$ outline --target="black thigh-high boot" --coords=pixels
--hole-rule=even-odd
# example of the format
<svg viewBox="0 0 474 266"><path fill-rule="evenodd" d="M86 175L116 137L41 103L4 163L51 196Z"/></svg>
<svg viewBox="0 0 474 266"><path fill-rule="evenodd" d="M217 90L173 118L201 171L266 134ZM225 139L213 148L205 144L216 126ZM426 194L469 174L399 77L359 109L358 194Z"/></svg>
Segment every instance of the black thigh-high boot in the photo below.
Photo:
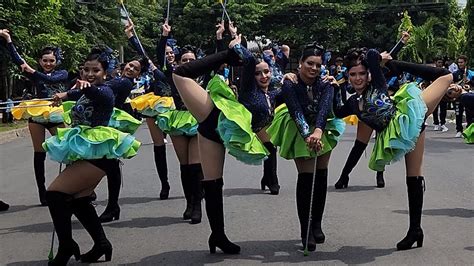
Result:
<svg viewBox="0 0 474 266"><path fill-rule="evenodd" d="M109 196L107 205L105 211L101 214L99 220L103 223L110 222L114 220L119 220L120 216L120 208L118 202L120 192L121 182L121 176L120 161L116 159L113 163L113 165L107 173L107 178L108 190Z"/></svg>
<svg viewBox="0 0 474 266"><path fill-rule="evenodd" d="M227 63L233 66L239 65L241 60L240 59L233 49L228 49L223 51L213 54L206 56L202 58L179 66L173 73L179 76L195 79L201 76L219 68L222 64Z"/></svg>
<svg viewBox="0 0 474 266"><path fill-rule="evenodd" d="M154 158L156 167L161 184L160 198L161 200L168 199L169 195L170 186L168 180L168 171L167 167L166 150L166 145L162 145L160 146L154 146Z"/></svg>
<svg viewBox="0 0 474 266"><path fill-rule="evenodd" d="M72 215L72 201L73 199L71 195L62 192L52 191L48 191L44 194L47 201L49 210L51 215L55 230L59 243L58 251L54 259L47 264L50 265L66 265L73 254L75 259L79 261L80 255L79 247L72 237L71 217Z"/></svg>
<svg viewBox="0 0 474 266"><path fill-rule="evenodd" d="M201 182L203 178L203 174L201 164L199 163L197 164L192 164L188 165L188 176L187 178L191 180L191 187L192 195L191 199L192 205L191 220L190 224L197 224L201 222L202 216L202 208L201 204L203 196L203 191Z"/></svg>
<svg viewBox="0 0 474 266"><path fill-rule="evenodd" d="M327 189L328 169L316 169L316 178L314 186L313 206L312 211L312 232L316 243L325 243L325 236L323 232L321 227L324 210L326 201Z"/></svg>
<svg viewBox="0 0 474 266"><path fill-rule="evenodd" d="M376 176L376 183L378 188L382 188L385 187L384 175L384 171L377 171Z"/></svg>
<svg viewBox="0 0 474 266"><path fill-rule="evenodd" d="M216 247L220 248L224 253L231 254L236 254L240 253L240 246L233 243L229 240L225 234L224 225L223 195L223 180L221 177L220 179L208 181L202 181L202 186L204 190L205 203L206 211L211 229L211 234L208 241L210 253L216 253Z"/></svg>
<svg viewBox="0 0 474 266"><path fill-rule="evenodd" d="M397 250L404 250L411 249L412 245L417 241L417 247L422 247L423 243L424 236L423 231L421 227L421 220L423 203L424 185L424 176L407 176L406 179L408 196L409 214L409 229L405 238L398 243L397 244Z"/></svg>
<svg viewBox="0 0 474 266"><path fill-rule="evenodd" d="M265 184L269 189L272 195L278 195L280 187L278 182L277 171L277 158L276 154L277 150L275 146L270 142L265 142L264 145L270 153L267 158L264 162L264 177L263 177L261 182L262 188L264 188L263 184L266 183Z"/></svg>
<svg viewBox="0 0 474 266"><path fill-rule="evenodd" d="M300 224L301 234L301 238L303 249L306 247L306 238L308 226L309 213L311 196L311 190L313 174L311 173L299 173L298 176L296 188L296 199L297 211ZM314 234L310 232L308 240L308 250L313 252L316 248L316 243L314 238Z"/></svg>
<svg viewBox="0 0 474 266"><path fill-rule="evenodd" d="M34 169L35 177L39 194L40 202L42 206L46 206L47 202L45 196L46 191L45 184L45 164L46 152L34 152Z"/></svg>
<svg viewBox="0 0 474 266"><path fill-rule="evenodd" d="M393 60L389 60L385 65L396 75L402 74L403 72L407 72L423 79L424 80L433 81L442 76L450 74L449 70L445 68L434 67L421 64L417 64L403 61ZM455 82L457 81L457 77L453 77ZM455 76L457 75L452 75Z"/></svg>
<svg viewBox="0 0 474 266"><path fill-rule="evenodd" d="M335 187L337 189L347 188L349 180L349 175L353 169L357 164L364 151L367 146L367 144L362 142L358 140L355 140L354 145L351 150L338 181L336 182Z"/></svg>
<svg viewBox="0 0 474 266"><path fill-rule="evenodd" d="M180 165L180 174L183 191L185 196L186 204L186 208L183 214L183 220L187 220L191 219L192 207L192 198L193 194L192 187L192 181L189 175L189 165Z"/></svg>
<svg viewBox="0 0 474 266"><path fill-rule="evenodd" d="M112 254L112 246L106 236L95 209L93 205L91 204L90 197L81 197L83 198L74 199L72 204L73 208L73 213L81 223L86 230L94 241L94 245L92 249L86 253L81 256L81 262L89 263L96 262L105 254L105 261L110 261Z"/></svg>

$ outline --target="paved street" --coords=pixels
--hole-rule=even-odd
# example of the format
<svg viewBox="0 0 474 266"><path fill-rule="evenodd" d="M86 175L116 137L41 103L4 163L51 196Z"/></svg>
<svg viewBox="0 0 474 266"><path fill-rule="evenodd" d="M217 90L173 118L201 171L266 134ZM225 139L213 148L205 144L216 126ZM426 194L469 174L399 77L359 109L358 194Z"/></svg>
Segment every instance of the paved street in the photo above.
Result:
<svg viewBox="0 0 474 266"><path fill-rule="evenodd" d="M153 160L153 147L146 127L142 126L136 134L143 144L138 156L125 162L123 169L124 179L120 202L121 208L121 220L104 225L106 232L114 247L112 261L100 265L217 264L221 265L252 264L339 264L422 265L471 265L474 260L474 215L473 192L474 168L474 146L469 146L454 138L454 131L451 123L449 132L443 133L428 130L424 166L427 186L422 223L425 234L424 247L401 252L396 251L395 244L404 237L408 227L407 196L403 162L398 162L386 169L386 189L375 188L375 172L368 170L367 163L372 144L353 173L347 190L336 191L333 186L337 179L355 138L355 128L348 125L346 134L334 152L330 162L328 197L324 216L323 229L326 235L326 243L317 246L317 251L305 258L300 250L299 225L296 213L295 198L296 169L292 161L279 159L279 177L282 188L279 196L273 196L258 190L263 167L247 166L228 156L225 169L225 207L226 231L229 238L241 246L241 255L208 254L207 240L210 230L205 214L201 224L191 225L181 220L185 204L179 176L179 167L171 144L167 145L168 163L171 186L170 199L162 201L158 197L160 187ZM0 265L44 265L47 261L53 226L47 208L38 206L38 198L33 174L31 141L26 137L0 146L0 198L11 205L10 211L0 214ZM73 221L73 235L84 253L92 246L92 241L78 221ZM105 207L107 193L104 179L96 190L98 197L97 210L100 214ZM47 160L47 183L54 178L58 170L58 164Z"/></svg>

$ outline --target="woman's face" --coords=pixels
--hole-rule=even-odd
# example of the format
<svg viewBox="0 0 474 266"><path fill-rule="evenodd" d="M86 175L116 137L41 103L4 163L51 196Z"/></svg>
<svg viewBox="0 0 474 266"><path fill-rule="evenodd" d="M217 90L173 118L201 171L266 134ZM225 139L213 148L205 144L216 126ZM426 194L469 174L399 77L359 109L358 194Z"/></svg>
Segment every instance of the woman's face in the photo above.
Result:
<svg viewBox="0 0 474 266"><path fill-rule="evenodd" d="M369 82L368 73L367 68L361 64L358 65L353 67L349 70L349 81L352 86L357 93L360 94L364 91L367 86Z"/></svg>
<svg viewBox="0 0 474 266"><path fill-rule="evenodd" d="M100 62L97 60L94 60L90 61L85 61L81 76L87 81L92 84L96 85L104 83L106 77L106 73Z"/></svg>
<svg viewBox="0 0 474 266"><path fill-rule="evenodd" d="M300 72L299 72L302 77L308 79L315 79L318 75L319 77L322 63L322 57L320 56L308 56L304 61L300 61L301 69L300 67Z"/></svg>
<svg viewBox="0 0 474 266"><path fill-rule="evenodd" d="M258 87L263 88L268 88L269 85L271 80L271 76L272 74L267 63L265 62L261 62L256 65L255 74L255 79L258 86Z"/></svg>
<svg viewBox="0 0 474 266"><path fill-rule="evenodd" d="M165 51L165 56L168 63L171 64L175 62L175 55L172 48L168 46L166 46Z"/></svg>
<svg viewBox="0 0 474 266"><path fill-rule="evenodd" d="M137 78L139 75L141 71L141 66L139 62L140 61L134 60L126 64L126 65L124 68L123 75L129 78Z"/></svg>
<svg viewBox="0 0 474 266"><path fill-rule="evenodd" d="M56 58L53 53L49 53L51 54L46 54L42 56L39 60L39 63L42 69L47 73L51 72L55 69L56 65Z"/></svg>
<svg viewBox="0 0 474 266"><path fill-rule="evenodd" d="M196 57L194 53L190 52L186 53L181 56L180 62L180 65L196 60Z"/></svg>

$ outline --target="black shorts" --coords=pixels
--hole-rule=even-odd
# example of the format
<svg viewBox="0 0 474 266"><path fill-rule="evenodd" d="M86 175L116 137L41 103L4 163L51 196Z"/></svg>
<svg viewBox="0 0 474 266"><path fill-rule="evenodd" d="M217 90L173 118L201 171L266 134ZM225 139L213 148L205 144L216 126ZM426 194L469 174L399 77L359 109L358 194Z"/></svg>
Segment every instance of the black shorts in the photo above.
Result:
<svg viewBox="0 0 474 266"><path fill-rule="evenodd" d="M222 144L223 144L222 140L217 132L218 117L221 112L217 107L214 107L210 114L208 116L203 122L199 123L198 130L199 133L204 137L217 143Z"/></svg>
<svg viewBox="0 0 474 266"><path fill-rule="evenodd" d="M117 159L111 159L101 158L103 159L99 159L85 160L88 162L92 164L100 169L106 173L106 175L109 175L114 172L117 167L119 167L119 160Z"/></svg>
<svg viewBox="0 0 474 266"><path fill-rule="evenodd" d="M62 123L52 123L50 122L46 123L42 123L34 121L30 118L29 117L28 122L31 123L38 124L43 126L48 129L49 129L59 126L64 124Z"/></svg>

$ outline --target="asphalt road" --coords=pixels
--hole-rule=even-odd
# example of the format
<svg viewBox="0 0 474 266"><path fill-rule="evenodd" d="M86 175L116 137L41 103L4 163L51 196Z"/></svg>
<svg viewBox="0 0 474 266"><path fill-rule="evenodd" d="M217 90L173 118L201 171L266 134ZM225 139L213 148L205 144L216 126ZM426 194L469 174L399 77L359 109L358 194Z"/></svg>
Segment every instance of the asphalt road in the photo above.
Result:
<svg viewBox="0 0 474 266"><path fill-rule="evenodd" d="M403 162L398 162L387 168L385 189L375 188L375 173L366 168L371 146L353 173L347 190L336 191L333 186L339 175L355 136L354 127L349 126L344 137L332 155L329 172L329 188L323 227L326 237L326 243L317 246L317 250L305 258L300 250L299 225L296 214L295 199L296 170L293 162L279 158L278 170L281 187L278 197L258 190L263 167L243 165L228 155L225 170L225 208L226 230L228 237L242 247L241 255L209 254L207 241L210 231L205 215L201 224L191 225L181 219L185 204L179 177L179 167L171 144L167 146L168 163L171 186L170 199L162 201L158 197L160 187L153 160L153 147L145 125L138 130L137 137L144 143L137 157L126 161L123 169L124 179L120 202L121 208L121 219L103 226L114 247L112 261L102 265L214 264L223 265L248 264L328 264L433 265L472 265L474 258L474 207L473 203L474 147L462 143L460 139L453 139L453 126L447 134L428 130L426 145L424 167L427 186L422 223L425 234L424 247L401 252L396 251L395 244L404 237L408 226L407 197ZM53 227L47 208L39 207L32 166L32 145L27 137L0 146L0 198L11 204L10 211L0 213L0 265L46 265ZM92 241L78 221L73 222L73 236L85 253L92 245ZM98 195L97 210L100 214L105 207L107 194L105 179L96 190ZM59 164L47 161L47 182L51 181L57 173Z"/></svg>

